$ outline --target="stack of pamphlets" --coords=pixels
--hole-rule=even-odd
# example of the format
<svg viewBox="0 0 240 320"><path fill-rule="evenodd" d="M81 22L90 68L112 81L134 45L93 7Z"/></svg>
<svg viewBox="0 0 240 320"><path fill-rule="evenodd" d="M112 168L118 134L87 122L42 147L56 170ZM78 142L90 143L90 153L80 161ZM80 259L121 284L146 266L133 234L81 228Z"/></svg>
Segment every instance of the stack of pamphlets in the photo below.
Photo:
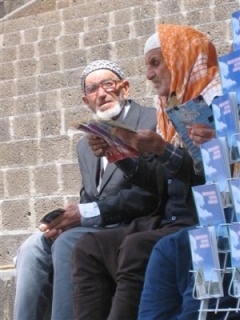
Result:
<svg viewBox="0 0 240 320"><path fill-rule="evenodd" d="M215 228L212 226L207 227L203 227L189 230L189 236L192 259L193 268L195 279L195 295L197 299L204 299L208 298L213 297L217 298L223 296L223 289L221 276L219 259L218 254L218 250L216 240Z"/></svg>

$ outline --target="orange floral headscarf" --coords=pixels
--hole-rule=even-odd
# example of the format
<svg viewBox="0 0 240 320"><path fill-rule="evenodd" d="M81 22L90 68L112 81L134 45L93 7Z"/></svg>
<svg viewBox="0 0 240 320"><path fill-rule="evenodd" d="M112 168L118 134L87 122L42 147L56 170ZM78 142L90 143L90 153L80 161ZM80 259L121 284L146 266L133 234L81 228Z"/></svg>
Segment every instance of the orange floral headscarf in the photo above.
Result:
<svg viewBox="0 0 240 320"><path fill-rule="evenodd" d="M160 45L165 62L171 74L170 96L175 95L176 97L177 104L181 104L200 95L202 95L207 104L211 104L212 99L216 96L222 94L221 83L218 70L217 53L214 45L205 35L189 26L163 24L159 24L158 30ZM160 98L158 113L158 128L163 138L171 143L176 131L168 119L164 110L167 105L167 101Z"/></svg>

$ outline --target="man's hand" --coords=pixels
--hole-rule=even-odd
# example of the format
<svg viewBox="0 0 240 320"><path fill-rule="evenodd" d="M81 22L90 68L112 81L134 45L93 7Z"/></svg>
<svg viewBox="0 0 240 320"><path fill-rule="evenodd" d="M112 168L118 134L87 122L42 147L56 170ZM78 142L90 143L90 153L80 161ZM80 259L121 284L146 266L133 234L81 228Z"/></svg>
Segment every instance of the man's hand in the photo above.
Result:
<svg viewBox="0 0 240 320"><path fill-rule="evenodd" d="M208 127L208 126L200 124L195 124L191 126L188 131L189 137L192 139L194 144L198 147L203 143L215 138L215 130Z"/></svg>
<svg viewBox="0 0 240 320"><path fill-rule="evenodd" d="M166 142L165 141L160 135L155 132L151 130L140 130L137 132L133 132L120 128L113 128L111 131L113 135L115 135L125 142L128 145L132 147L140 153L152 153L160 156L163 153L166 146Z"/></svg>
<svg viewBox="0 0 240 320"><path fill-rule="evenodd" d="M90 134L87 135L89 145L93 152L96 157L100 157L105 156L106 151L109 147L109 146L105 140L97 136Z"/></svg>
<svg viewBox="0 0 240 320"><path fill-rule="evenodd" d="M49 238L56 239L62 232L75 226L80 225L81 219L81 217L78 204L69 204L64 207L65 211L66 210L63 214L58 217L54 219L48 224L41 224L39 228L42 232L44 232L46 237Z"/></svg>

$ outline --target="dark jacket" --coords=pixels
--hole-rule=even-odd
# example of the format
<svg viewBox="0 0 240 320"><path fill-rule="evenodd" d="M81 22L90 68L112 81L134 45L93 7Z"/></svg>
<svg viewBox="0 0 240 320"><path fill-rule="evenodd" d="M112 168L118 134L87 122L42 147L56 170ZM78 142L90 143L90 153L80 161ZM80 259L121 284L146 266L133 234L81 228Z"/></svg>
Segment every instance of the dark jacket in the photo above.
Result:
<svg viewBox="0 0 240 320"><path fill-rule="evenodd" d="M153 213L160 216L160 225L178 220L187 219L192 219L194 224L198 222L195 205L193 200L191 187L195 185L203 184L205 181L204 175L195 174L193 162L191 157L185 149L180 150L182 157L181 165L178 170L178 171L173 174L161 163L161 158L155 157L150 161L143 158L139 158L136 160L132 159L128 159L120 161L117 164L125 174L126 180L140 187L144 188L159 198L159 204L158 209ZM132 174L129 174L129 167L131 167ZM174 163L174 157L172 157L172 163Z"/></svg>
<svg viewBox="0 0 240 320"><path fill-rule="evenodd" d="M193 168L191 157L184 151L183 163L178 173L174 176L163 166L157 158L152 162L146 161L143 159L138 159L138 165L133 176L126 179L130 182L141 187L143 187L150 192L158 196L160 201L158 210L154 214L159 214L163 223L174 221L178 219L183 219L191 217L194 219L195 223L198 221L191 188L194 185L203 184L205 180L203 176L195 175Z"/></svg>
<svg viewBox="0 0 240 320"><path fill-rule="evenodd" d="M88 145L88 140L84 137L79 143L77 148L79 164L82 177L82 188L80 192L80 203L86 203L96 201L100 209L102 226L110 225L118 223L128 223L137 217L148 215L155 211L158 206L159 199L154 195L146 190L137 186L135 186L124 178L122 171L117 168L115 164L112 163L108 164L103 174L101 186L99 191L97 190L98 182L98 174L100 163L100 159L94 156L93 152ZM122 122L136 130L141 129L149 129L156 130L156 108L142 107L135 102L130 100L131 106L125 118Z"/></svg>

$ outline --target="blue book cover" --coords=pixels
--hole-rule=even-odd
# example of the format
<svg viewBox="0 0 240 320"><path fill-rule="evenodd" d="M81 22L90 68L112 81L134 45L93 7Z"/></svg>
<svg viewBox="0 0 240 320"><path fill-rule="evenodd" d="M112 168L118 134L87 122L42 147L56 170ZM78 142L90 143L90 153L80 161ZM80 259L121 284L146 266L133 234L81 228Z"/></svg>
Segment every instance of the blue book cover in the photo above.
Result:
<svg viewBox="0 0 240 320"><path fill-rule="evenodd" d="M196 298L219 297L223 296L223 290L220 270L220 266L217 247L216 242L216 236L214 227L203 227L189 230L189 236L191 252L193 269L195 277L195 290Z"/></svg>
<svg viewBox="0 0 240 320"><path fill-rule="evenodd" d="M223 198L219 190L218 184L214 183L200 185L192 187L192 190L199 222L199 225L203 227L210 226L214 226L217 234L217 239L218 249L224 251L228 250L229 248L228 234L227 230L225 212L223 205Z"/></svg>
<svg viewBox="0 0 240 320"><path fill-rule="evenodd" d="M240 178L232 178L228 180L230 194L231 200L235 215L235 220L238 222L240 222Z"/></svg>
<svg viewBox="0 0 240 320"><path fill-rule="evenodd" d="M229 233L230 243L231 261L231 265L233 268L237 268L240 272L240 224L238 223L233 224L229 225Z"/></svg>
<svg viewBox="0 0 240 320"><path fill-rule="evenodd" d="M236 297L240 298L240 224L236 223L234 224L229 225L229 231L230 247L231 267L233 268L232 277L232 288L231 286L232 294Z"/></svg>
<svg viewBox="0 0 240 320"><path fill-rule="evenodd" d="M223 93L232 92L236 92L237 96L237 101L239 105L240 103L240 50L238 50L229 53L218 58L219 69L221 80L223 91Z"/></svg>
<svg viewBox="0 0 240 320"><path fill-rule="evenodd" d="M225 224L226 222L224 213L222 197L219 190L218 184L214 183L200 185L192 187L192 190L199 221L200 226L213 226L213 225L218 227L219 224Z"/></svg>
<svg viewBox="0 0 240 320"><path fill-rule="evenodd" d="M240 133L236 133L232 135L231 148L231 154L230 152L231 158L231 162L233 162L236 167L238 162L240 161ZM239 175L240 174L236 175L239 176Z"/></svg>
<svg viewBox="0 0 240 320"><path fill-rule="evenodd" d="M233 50L235 51L239 49L240 49L240 10L233 12L231 16L232 33L233 43Z"/></svg>
<svg viewBox="0 0 240 320"><path fill-rule="evenodd" d="M233 134L239 133L239 124L238 107L236 95L236 92L228 92L223 95L216 98L212 101L212 106L215 125L216 133L216 137L222 137L226 136L227 138L228 146L231 147L233 139Z"/></svg>
<svg viewBox="0 0 240 320"><path fill-rule="evenodd" d="M220 192L224 193L228 191L228 186L227 179L231 178L229 159L229 150L227 146L226 138L220 137L221 138L216 138L202 144L201 144L200 148L202 156L202 160L206 182L207 183L218 183Z"/></svg>
<svg viewBox="0 0 240 320"><path fill-rule="evenodd" d="M166 111L170 120L171 120L175 128L182 140L185 146L196 163L202 162L200 149L194 145L188 134L190 127L194 124L202 124L214 129L214 121L213 117L212 108L206 104L206 103L200 96L199 98L191 100L181 105L176 106L167 108Z"/></svg>

